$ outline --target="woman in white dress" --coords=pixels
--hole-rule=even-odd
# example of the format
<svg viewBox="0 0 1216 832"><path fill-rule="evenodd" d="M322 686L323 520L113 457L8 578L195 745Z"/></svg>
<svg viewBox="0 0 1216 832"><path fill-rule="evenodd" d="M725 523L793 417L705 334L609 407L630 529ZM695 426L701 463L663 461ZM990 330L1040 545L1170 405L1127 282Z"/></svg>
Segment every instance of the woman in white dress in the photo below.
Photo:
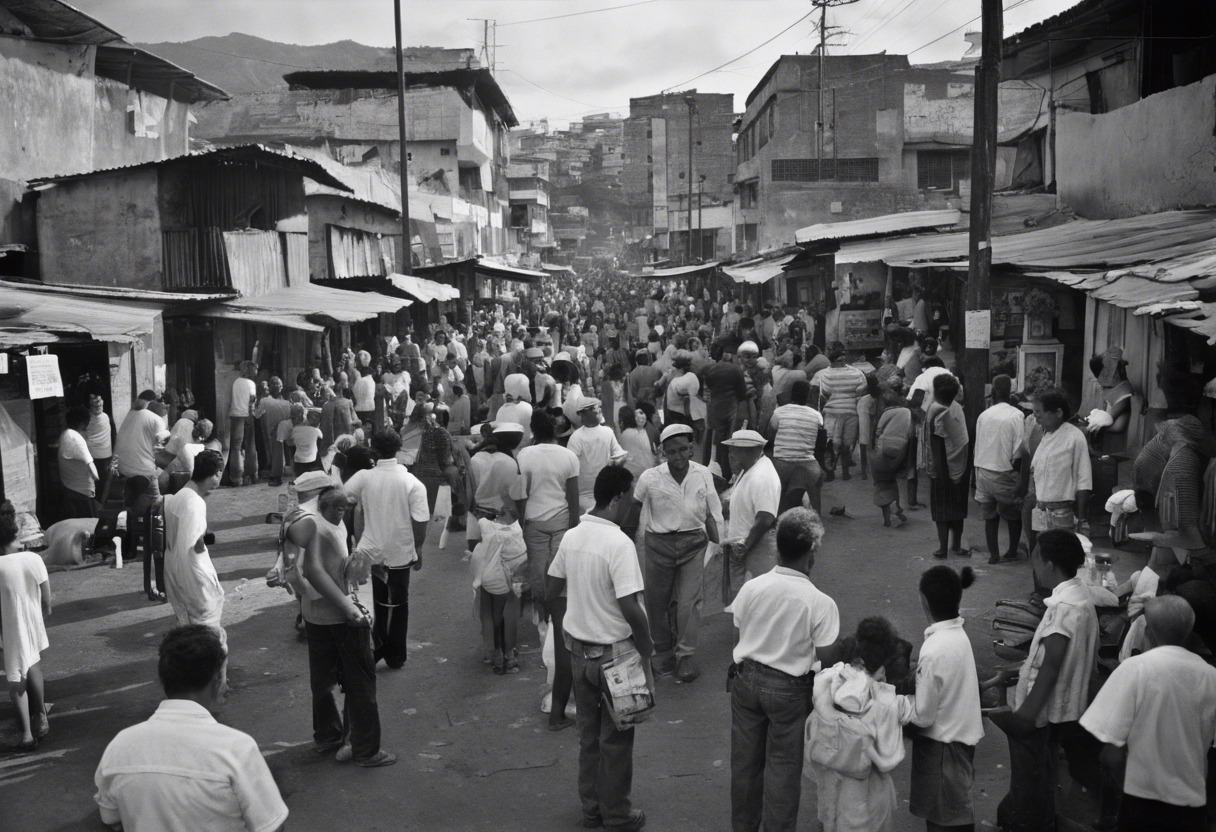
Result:
<svg viewBox="0 0 1216 832"><path fill-rule="evenodd" d="M180 491L164 499L166 555L165 560L166 593L180 625L200 624L216 629L226 650L226 635L220 623L224 604L224 592L206 546L207 520L205 497L218 485L223 468L220 455L212 451L204 451L196 456L190 480Z"/></svg>
<svg viewBox="0 0 1216 832"><path fill-rule="evenodd" d="M41 652L49 646L43 618L51 614L52 602L46 568L40 556L32 552L19 550L16 541L18 534L15 508L11 502L4 501L0 503L0 622L2 626L4 665L10 694L17 712L22 734L18 751L32 751L49 730L45 709L44 683L40 665Z"/></svg>

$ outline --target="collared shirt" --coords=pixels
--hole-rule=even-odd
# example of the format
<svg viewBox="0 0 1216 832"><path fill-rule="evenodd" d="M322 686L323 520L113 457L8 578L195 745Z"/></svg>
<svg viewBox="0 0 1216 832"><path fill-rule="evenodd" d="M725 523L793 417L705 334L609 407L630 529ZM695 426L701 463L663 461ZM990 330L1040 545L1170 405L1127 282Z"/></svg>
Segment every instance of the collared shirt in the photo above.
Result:
<svg viewBox="0 0 1216 832"><path fill-rule="evenodd" d="M644 586L640 565L634 544L617 524L591 514L585 514L578 525L565 533L547 575L566 580L567 608L562 628L574 638L595 644L611 644L631 637L632 629L621 611L619 601L643 590Z"/></svg>
<svg viewBox="0 0 1216 832"><path fill-rule="evenodd" d="M976 745L984 734L982 723L978 678L972 648L963 626L964 618L936 622L925 630L925 640L921 648L917 664L913 722L925 729L924 733L929 738L943 743L960 742L969 745Z"/></svg>
<svg viewBox="0 0 1216 832"><path fill-rule="evenodd" d="M519 475L511 487L511 497L516 500L527 499L524 521L545 521L552 520L569 511L565 488L568 479L578 477L580 468L578 457L569 449L553 443L546 442L522 449L518 455Z"/></svg>
<svg viewBox="0 0 1216 832"><path fill-rule="evenodd" d="M775 434L773 458L782 460L801 461L813 459L819 431L823 428L823 417L817 410L805 405L790 403L776 408L770 420L770 425Z"/></svg>
<svg viewBox="0 0 1216 832"><path fill-rule="evenodd" d="M157 433L165 428L165 421L155 413L145 408L129 411L119 428L114 448L114 455L120 474L125 477L141 476L156 477L155 450Z"/></svg>
<svg viewBox="0 0 1216 832"><path fill-rule="evenodd" d="M647 532L659 534L683 531L706 530L707 518L712 517L721 525L721 505L709 468L690 460L688 469L681 483L676 482L666 462L643 472L638 479L633 497L649 507L649 518L646 528Z"/></svg>
<svg viewBox="0 0 1216 832"><path fill-rule="evenodd" d="M780 478L770 459L762 455L757 462L740 476L730 496L730 518L727 540L742 540L747 537L759 512L767 512L777 517L781 495Z"/></svg>
<svg viewBox="0 0 1216 832"><path fill-rule="evenodd" d="M1159 646L1119 664L1081 719L1081 725L1102 742L1129 748L1123 788L1126 794L1179 806L1204 806L1207 800L1205 782L1207 752L1216 737L1216 669L1182 646Z"/></svg>
<svg viewBox="0 0 1216 832"><path fill-rule="evenodd" d="M1045 433L1034 454L1031 464L1035 487L1036 499L1041 502L1070 502L1076 499L1077 491L1092 490L1092 470L1088 445L1085 435L1078 427L1066 422L1053 432Z"/></svg>
<svg viewBox="0 0 1216 832"><path fill-rule="evenodd" d="M124 832L161 832L173 829L213 832L269 832L283 825L289 814L256 741L246 733L218 723L204 707L190 700L166 699L148 720L120 731L106 748L95 774L96 796L103 822L110 825L121 822Z"/></svg>
<svg viewBox="0 0 1216 832"><path fill-rule="evenodd" d="M585 513L594 507L594 483L600 471L609 464L623 461L628 454L620 444L611 428L605 425L601 425L594 427L582 426L573 432L567 444L568 449L577 455L579 465L580 506Z"/></svg>
<svg viewBox="0 0 1216 832"><path fill-rule="evenodd" d="M739 632L739 638L733 653L735 663L748 659L794 676L804 676L816 666L816 647L833 645L839 635L839 613L835 601L816 588L806 575L781 565L743 584L731 606L735 625Z"/></svg>
<svg viewBox="0 0 1216 832"><path fill-rule="evenodd" d="M363 532L355 551L366 553L374 561L389 567L401 567L410 565L418 559L411 521L425 522L431 519L425 485L394 459L378 460L375 468L355 473L343 487L359 504L363 512Z"/></svg>
<svg viewBox="0 0 1216 832"><path fill-rule="evenodd" d="M998 402L981 413L977 419L974 463L976 467L996 472L1006 472L1013 470L1012 461L1018 456L1024 437L1025 418L1020 410L1006 402Z"/></svg>
<svg viewBox="0 0 1216 832"><path fill-rule="evenodd" d="M1041 728L1049 723L1064 723L1078 720L1088 704L1089 684L1096 662L1098 642L1098 621L1092 597L1078 576L1058 584L1045 602L1047 609L1034 634L1028 656L1022 667L1017 685L1009 691L1009 705L1015 710L1021 707L1038 676L1045 654L1041 641L1049 635L1060 634L1068 638L1068 647L1054 688L1050 698L1040 712L1036 725Z"/></svg>

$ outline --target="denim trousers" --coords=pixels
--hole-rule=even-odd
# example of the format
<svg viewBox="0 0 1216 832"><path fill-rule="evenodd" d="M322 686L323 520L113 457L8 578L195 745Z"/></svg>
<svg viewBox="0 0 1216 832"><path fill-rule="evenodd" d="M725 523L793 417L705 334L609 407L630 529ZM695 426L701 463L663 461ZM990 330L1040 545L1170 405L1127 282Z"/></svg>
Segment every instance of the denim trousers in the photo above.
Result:
<svg viewBox="0 0 1216 832"><path fill-rule="evenodd" d="M702 604L702 581L704 557L708 542L705 530L659 534L647 531L645 537L645 599L654 642L655 656L661 656L673 650L677 658L693 655L696 649Z"/></svg>
<svg viewBox="0 0 1216 832"><path fill-rule="evenodd" d="M733 832L756 832L762 827L767 832L795 832L800 800L804 745L804 726L811 709L813 673L798 678L748 659L740 664L731 685L732 730L731 739L731 795Z"/></svg>
<svg viewBox="0 0 1216 832"><path fill-rule="evenodd" d="M409 610L408 597L411 567L389 567L386 581L374 575L372 579L374 618L373 638L375 647L374 660L384 659L390 666L399 666L407 660L407 639Z"/></svg>
<svg viewBox="0 0 1216 832"><path fill-rule="evenodd" d="M602 666L614 656L610 648L595 658L588 658L584 643L567 635L570 652L580 745L578 787L584 815L588 817L601 817L606 828L619 827L629 822L632 814L631 793L633 766L634 729L617 730L604 699Z"/></svg>
<svg viewBox="0 0 1216 832"><path fill-rule="evenodd" d="M313 715L314 740L321 745L349 737L354 759L364 759L375 755L380 749L380 725L376 696L376 678L369 628L344 624L323 625L306 622ZM344 718L338 713L333 690L335 685L340 685L345 695Z"/></svg>
<svg viewBox="0 0 1216 832"><path fill-rule="evenodd" d="M525 520L522 526L523 535L528 557L528 583L534 598L544 598L547 571L556 555L557 550L569 526L568 511L564 510L550 520Z"/></svg>
<svg viewBox="0 0 1216 832"><path fill-rule="evenodd" d="M241 485L242 475L256 481L258 475L258 461L255 446L255 422L253 418L232 416L230 420L229 453L228 468L230 482L234 485Z"/></svg>

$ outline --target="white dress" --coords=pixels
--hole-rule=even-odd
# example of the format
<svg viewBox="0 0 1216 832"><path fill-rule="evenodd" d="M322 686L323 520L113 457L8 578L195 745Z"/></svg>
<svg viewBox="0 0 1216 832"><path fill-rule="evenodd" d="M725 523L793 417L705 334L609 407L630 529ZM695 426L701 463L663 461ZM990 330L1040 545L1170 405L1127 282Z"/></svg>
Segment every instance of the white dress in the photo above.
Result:
<svg viewBox="0 0 1216 832"><path fill-rule="evenodd" d="M5 672L8 682L21 682L29 669L40 661L40 652L49 646L42 615L40 585L49 580L44 561L34 552L18 552L0 556L0 621L2 628Z"/></svg>
<svg viewBox="0 0 1216 832"><path fill-rule="evenodd" d="M194 545L207 529L206 502L196 491L187 487L164 500L166 545L165 566L166 593L180 624L200 624L216 628L224 641L224 634L220 625L224 601L224 592L206 547L200 552L194 552Z"/></svg>

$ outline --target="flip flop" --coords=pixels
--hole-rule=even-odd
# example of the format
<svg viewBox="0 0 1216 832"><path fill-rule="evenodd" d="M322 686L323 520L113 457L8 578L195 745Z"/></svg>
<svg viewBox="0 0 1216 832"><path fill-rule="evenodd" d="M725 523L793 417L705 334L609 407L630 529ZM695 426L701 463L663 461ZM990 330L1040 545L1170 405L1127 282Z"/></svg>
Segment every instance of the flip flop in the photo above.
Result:
<svg viewBox="0 0 1216 832"><path fill-rule="evenodd" d="M943 560L947 559L948 554L944 551L939 550L934 552L931 556L936 559Z"/></svg>

